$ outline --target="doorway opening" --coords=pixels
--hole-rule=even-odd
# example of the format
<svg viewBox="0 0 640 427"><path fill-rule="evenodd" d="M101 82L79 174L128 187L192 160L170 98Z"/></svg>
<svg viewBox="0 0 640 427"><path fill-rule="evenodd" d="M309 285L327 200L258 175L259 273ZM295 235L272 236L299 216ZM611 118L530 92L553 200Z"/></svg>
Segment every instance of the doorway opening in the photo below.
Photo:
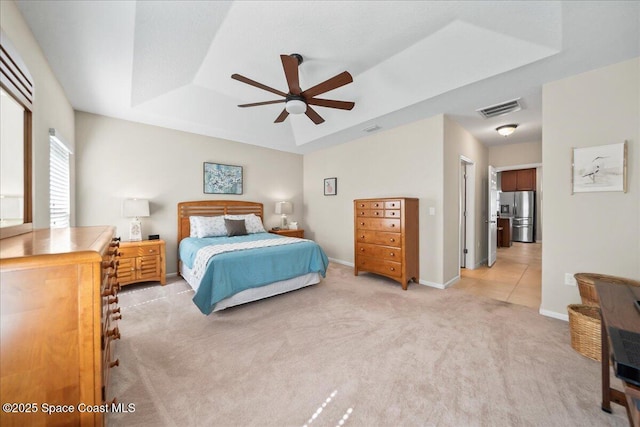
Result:
<svg viewBox="0 0 640 427"><path fill-rule="evenodd" d="M475 176L476 178L475 164L472 160L460 155L459 186L459 268L473 269L476 268L476 252L474 243L476 234L475 225Z"/></svg>

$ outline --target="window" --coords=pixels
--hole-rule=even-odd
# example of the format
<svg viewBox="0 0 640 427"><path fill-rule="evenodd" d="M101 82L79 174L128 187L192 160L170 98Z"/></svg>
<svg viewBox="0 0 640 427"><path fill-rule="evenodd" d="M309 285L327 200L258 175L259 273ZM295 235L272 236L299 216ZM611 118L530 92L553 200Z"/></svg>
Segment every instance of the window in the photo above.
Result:
<svg viewBox="0 0 640 427"><path fill-rule="evenodd" d="M70 151L66 144L56 135L55 129L50 129L50 228L57 228L68 227L70 223Z"/></svg>

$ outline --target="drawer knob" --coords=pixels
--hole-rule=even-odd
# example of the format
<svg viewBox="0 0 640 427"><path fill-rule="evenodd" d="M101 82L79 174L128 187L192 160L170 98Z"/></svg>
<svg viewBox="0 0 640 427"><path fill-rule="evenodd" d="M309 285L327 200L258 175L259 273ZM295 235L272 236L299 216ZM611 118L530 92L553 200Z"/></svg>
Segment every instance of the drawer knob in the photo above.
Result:
<svg viewBox="0 0 640 427"><path fill-rule="evenodd" d="M379 216L377 215L381 214L379 212L375 212L375 215Z"/></svg>
<svg viewBox="0 0 640 427"><path fill-rule="evenodd" d="M103 261L102 263L102 267L106 269L109 268L117 268L115 267L119 264L118 263L116 260L112 260L110 261Z"/></svg>
<svg viewBox="0 0 640 427"><path fill-rule="evenodd" d="M391 266L390 271L395 271L395 269L396 268L392 267Z"/></svg>
<svg viewBox="0 0 640 427"><path fill-rule="evenodd" d="M366 224L363 222L361 222L360 225L363 226Z"/></svg>
<svg viewBox="0 0 640 427"><path fill-rule="evenodd" d="M119 359L114 360L116 361L110 362L109 367L112 368L118 366L119 366Z"/></svg>
<svg viewBox="0 0 640 427"><path fill-rule="evenodd" d="M390 242L395 242L395 240L396 239L392 238L391 237Z"/></svg>
<svg viewBox="0 0 640 427"><path fill-rule="evenodd" d="M391 257L394 257L395 255L392 251L390 254Z"/></svg>
<svg viewBox="0 0 640 427"><path fill-rule="evenodd" d="M394 226L395 228L395 224L391 224L392 229Z"/></svg>
<svg viewBox="0 0 640 427"><path fill-rule="evenodd" d="M364 239L366 237L363 235L362 234L361 239Z"/></svg>
<svg viewBox="0 0 640 427"><path fill-rule="evenodd" d="M117 293L117 289L114 287L112 287L102 292L102 296L106 297L111 296L115 296Z"/></svg>
<svg viewBox="0 0 640 427"><path fill-rule="evenodd" d="M360 248L360 251L363 252L364 252L364 248Z"/></svg>
<svg viewBox="0 0 640 427"><path fill-rule="evenodd" d="M360 212L360 215L364 216L364 212Z"/></svg>
<svg viewBox="0 0 640 427"><path fill-rule="evenodd" d="M109 337L113 337L113 339L120 339L120 333L118 327L115 327L114 329L108 330L106 335Z"/></svg>

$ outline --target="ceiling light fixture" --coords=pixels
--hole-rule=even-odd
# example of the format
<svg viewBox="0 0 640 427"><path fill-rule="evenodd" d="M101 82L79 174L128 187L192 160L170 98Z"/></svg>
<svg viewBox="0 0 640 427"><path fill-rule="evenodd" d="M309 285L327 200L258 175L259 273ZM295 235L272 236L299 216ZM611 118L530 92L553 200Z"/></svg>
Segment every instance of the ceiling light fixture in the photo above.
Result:
<svg viewBox="0 0 640 427"><path fill-rule="evenodd" d="M509 136L510 135L515 131L518 126L517 124L507 124L509 125L504 125L497 128L496 129L497 132L501 135L505 137Z"/></svg>
<svg viewBox="0 0 640 427"><path fill-rule="evenodd" d="M303 98L295 95L289 95L287 99L285 106L286 111L290 114L301 114L305 113L307 109L307 105Z"/></svg>

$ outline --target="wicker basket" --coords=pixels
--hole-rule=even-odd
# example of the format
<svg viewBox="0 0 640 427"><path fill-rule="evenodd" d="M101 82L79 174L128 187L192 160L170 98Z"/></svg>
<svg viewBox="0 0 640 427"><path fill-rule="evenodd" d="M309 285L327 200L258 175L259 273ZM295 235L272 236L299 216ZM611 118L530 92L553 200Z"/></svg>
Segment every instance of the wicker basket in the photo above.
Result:
<svg viewBox="0 0 640 427"><path fill-rule="evenodd" d="M595 281L600 280L615 284L619 284L636 286L640 286L640 281L619 277L594 273L577 273L573 275L578 284L580 295L582 299L582 303L586 305L599 306L599 299L595 287Z"/></svg>
<svg viewBox="0 0 640 427"><path fill-rule="evenodd" d="M597 361L601 361L601 323L599 307L581 304L572 304L567 307L569 316L569 324L572 348L581 354L589 358Z"/></svg>

